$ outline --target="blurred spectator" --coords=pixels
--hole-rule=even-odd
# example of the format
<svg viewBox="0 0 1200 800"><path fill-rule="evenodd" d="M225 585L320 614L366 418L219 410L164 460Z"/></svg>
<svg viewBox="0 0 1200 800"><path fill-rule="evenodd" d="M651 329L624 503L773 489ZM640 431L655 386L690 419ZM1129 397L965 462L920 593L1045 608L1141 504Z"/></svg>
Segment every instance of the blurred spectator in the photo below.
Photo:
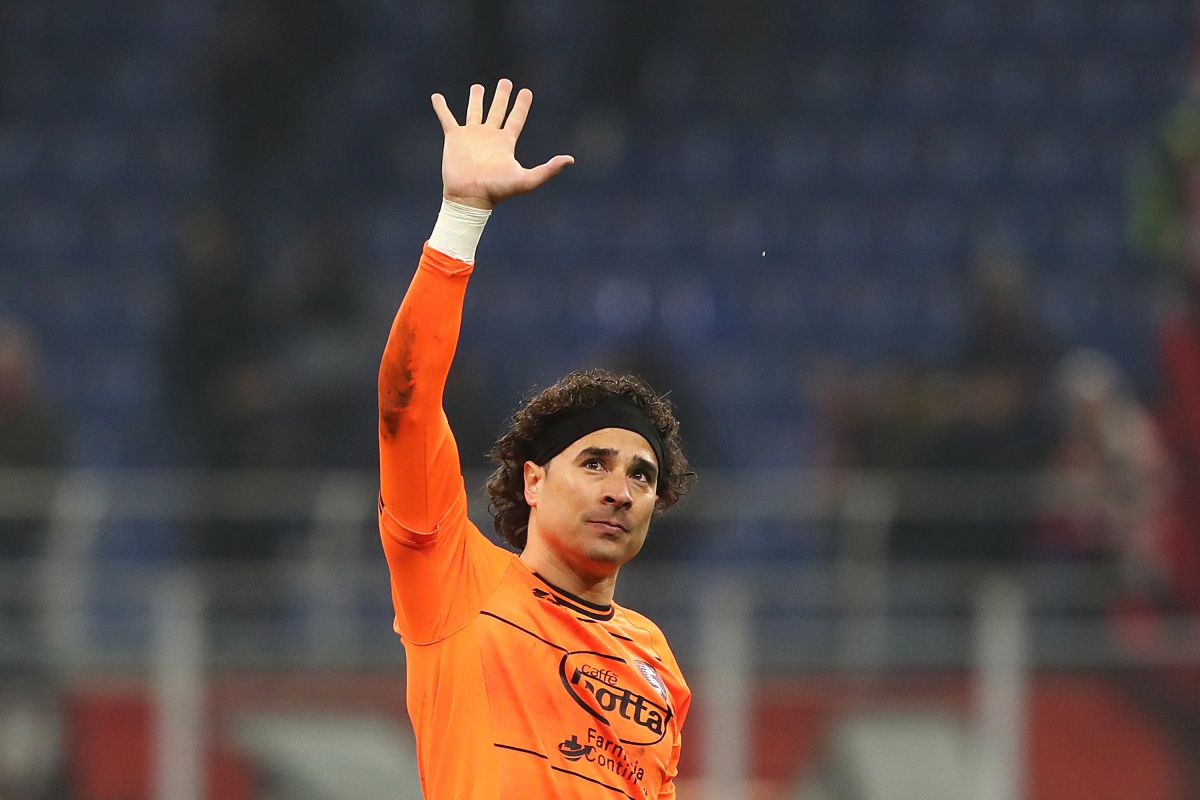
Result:
<svg viewBox="0 0 1200 800"><path fill-rule="evenodd" d="M1158 419L1177 474L1166 544L1172 588L1178 599L1194 612L1200 612L1200 65L1194 68L1189 94L1167 117L1135 176L1130 219L1131 239L1143 254L1167 270L1174 292L1174 302L1161 321L1159 332L1159 378Z"/></svg>
<svg viewBox="0 0 1200 800"><path fill-rule="evenodd" d="M1196 618L1200 613L1200 65L1194 65L1189 94L1167 117L1134 178L1130 236L1143 255L1164 268L1171 283L1174 301L1164 314L1159 329L1157 418L1174 471L1164 530L1163 550L1168 588L1166 608L1158 607L1150 611L1182 612ZM1185 761L1191 769L1189 796L1200 796L1200 768L1193 755L1200 751L1200 670L1193 666L1150 669L1151 675L1130 680L1129 690L1167 724L1183 751L1193 756ZM1144 650L1147 645L1173 644L1173 628L1161 625L1157 613L1139 613L1127 613L1123 629L1125 644Z"/></svg>
<svg viewBox="0 0 1200 800"><path fill-rule="evenodd" d="M897 559L1011 560L1026 554L1034 505L1033 472L1044 466L1054 438L1043 407L1043 389L1056 346L1034 319L1025 270L1016 260L989 256L980 260L975 273L976 309L957 364L944 371L927 371L914 366L890 365L836 381L824 406L836 430L835 462L850 468L894 472L898 478L896 519L890 529L889 551ZM965 520L960 514L965 494L981 514Z"/></svg>
<svg viewBox="0 0 1200 800"><path fill-rule="evenodd" d="M19 321L0 319L0 469L52 468L61 465L63 456L63 434L59 417L50 407L40 385L40 356L31 331ZM27 519L0 514L0 567L10 569L41 556L45 546L45 518L55 488L52 481L36 485L39 509ZM25 657L37 652L31 598L32 592L20 592L20 582L14 582L17 594L0 594L0 631L4 634L0 643L14 655ZM31 574L30 570L24 569L23 574Z"/></svg>
<svg viewBox="0 0 1200 800"><path fill-rule="evenodd" d="M1097 351L1077 350L1065 357L1057 370L1056 381L1064 423L1050 463L1059 482L1053 494L1057 512L1040 527L1036 550L1047 556L1092 559L1113 564L1113 589L1125 596L1156 604L1162 599L1167 585L1167 570L1163 550L1163 527L1166 522L1172 471L1163 442L1149 412L1136 400L1127 379L1113 359Z"/></svg>
<svg viewBox="0 0 1200 800"><path fill-rule="evenodd" d="M1176 608L1196 618L1200 613L1200 148L1181 169L1181 249L1175 262L1178 305L1161 323L1159 341L1159 366L1160 372L1159 423L1177 473L1164 542L1170 588ZM1154 676L1153 685L1162 688L1147 698L1170 725L1186 752L1200 752L1200 671L1194 667L1169 670ZM1192 794L1200 794L1200 765L1191 760Z"/></svg>
<svg viewBox="0 0 1200 800"><path fill-rule="evenodd" d="M1168 268L1173 272L1185 271L1186 263L1192 258L1187 251L1196 249L1195 230L1200 214L1195 199L1200 188L1200 96L1200 64L1193 68L1188 95L1167 115L1150 145L1142 155L1133 174L1129 220L1129 238L1136 250L1156 264Z"/></svg>
<svg viewBox="0 0 1200 800"><path fill-rule="evenodd" d="M1035 318L1028 269L1011 254L988 252L981 256L974 268L974 290L975 314L963 356L964 366L969 370L998 370L1012 377L1021 395L1033 405L1040 401L1039 394L1057 358L1057 347L1049 333L1041 327Z"/></svg>
<svg viewBox="0 0 1200 800"><path fill-rule="evenodd" d="M1053 442L1052 430L1042 407L1043 387L1055 347L1051 338L1035 323L1024 268L1012 259L984 258L977 267L975 327L968 336L956 381L957 397L950 415L933 433L917 466L950 479L978 478L963 490L970 492L980 516L968 520L955 516L938 518L936 504L943 491L930 496L926 487L918 494L913 487L902 493L901 520L907 508L914 513L893 529L892 552L898 558L962 559L983 561L1013 559L1026 555L1034 509L1034 472L1044 466ZM935 512L926 522L921 519L926 508Z"/></svg>
<svg viewBox="0 0 1200 800"><path fill-rule="evenodd" d="M958 386L958 405L954 417L931 439L919 466L960 489L956 492L943 486L914 485L902 493L902 508L912 509L913 516L893 529L892 552L898 558L962 559L973 561L1010 560L1025 555L1027 534L1034 507L1034 472L1044 465L1051 441L1048 427L1035 411L1027 385L1019 375L995 364L971 365ZM977 513L967 520L959 516L966 496ZM939 509L940 499L950 499L949 504Z"/></svg>
<svg viewBox="0 0 1200 800"><path fill-rule="evenodd" d="M182 242L185 269L172 330L167 341L165 358L170 387L176 392L175 407L180 409L189 454L184 458L188 463L213 468L248 466L260 425L274 395L266 362L265 335L255 309L243 232L230 216L216 207L206 207L193 214L183 225Z"/></svg>
<svg viewBox="0 0 1200 800"><path fill-rule="evenodd" d="M271 321L274 342L271 357L281 405L277 413L279 430L269 458L273 464L295 466L367 467L375 460L374 362L361 356L372 349L370 332L362 329L366 303L355 277L362 272L353 254L348 231L333 217L304 228L285 251L283 276L291 286L272 293L279 298L278 312Z"/></svg>
<svg viewBox="0 0 1200 800"><path fill-rule="evenodd" d="M13 800L53 800L66 797L59 748L59 709L52 678L43 664L31 582L4 578L4 592L0 594L0 644L7 664L28 665L16 671L5 669L0 684L0 797ZM41 384L41 357L32 332L18 320L0 319L0 474L7 469L50 469L62 466L65 438L59 416L49 405ZM44 555L47 513L56 487L53 479L30 487L36 494L35 513L26 519L0 514L0 575L29 577L37 573L28 562Z"/></svg>
<svg viewBox="0 0 1200 800"><path fill-rule="evenodd" d="M827 381L826 391L837 393L824 404L832 423L841 429L839 436L843 443L838 458L857 469L892 471L905 471L920 468L926 459L931 442L946 419L946 382L913 365L894 363L868 370L861 375L849 379L843 374L838 385Z"/></svg>
<svg viewBox="0 0 1200 800"><path fill-rule="evenodd" d="M1200 225L1190 236L1178 279L1180 290L1179 307L1163 321L1160 329L1158 421L1174 470L1163 533L1163 554L1166 589L1163 601L1152 606L1134 606L1125 610L1118 632L1124 645L1140 653L1194 642L1193 636L1184 631L1182 639L1171 624L1164 625L1160 615L1190 615L1193 620L1200 619L1200 245ZM1183 761L1190 768L1189 796L1200 796L1200 764L1194 757L1200 750L1200 667L1185 665L1176 667L1154 668L1130 681L1129 690L1163 721L1183 752L1192 755Z"/></svg>
<svg viewBox="0 0 1200 800"><path fill-rule="evenodd" d="M1177 472L1177 481L1173 504L1173 523L1168 535L1169 566L1172 585L1180 600L1194 612L1200 612L1200 246L1188 270L1181 277L1181 307L1176 314L1164 321L1160 330L1160 390L1159 421Z"/></svg>
<svg viewBox="0 0 1200 800"><path fill-rule="evenodd" d="M0 319L0 467L48 467L60 465L62 456L62 436L57 416L48 405L40 386L40 356L31 331L19 321Z"/></svg>
<svg viewBox="0 0 1200 800"><path fill-rule="evenodd" d="M210 470L323 467L364 468L374 460L374 364L360 357L371 349L361 333L364 301L354 278L358 271L346 232L336 218L305 227L279 252L280 283L272 286L252 273L246 236L233 217L217 207L205 207L185 221L182 240L186 269L166 356L188 450L187 463ZM212 571L209 600L217 604L216 633L238 629L250 614L266 613L272 620L287 601L287 587L281 579L282 558L302 551L293 526L283 522L212 519L194 527L192 554L210 565L256 562L253 591L244 593L226 576Z"/></svg>
<svg viewBox="0 0 1200 800"><path fill-rule="evenodd" d="M166 343L166 370L181 417L185 463L212 471L265 466L281 423L277 411L280 395L268 359L268 342L249 271L244 233L228 214L213 206L196 211L183 225L182 242L185 266L172 330ZM210 567L234 561L275 559L284 533L279 524L212 518L196 524L191 531L191 555ZM213 604L214 636L221 638L246 616L263 608L263 603L246 602L245 593L217 570L203 570L209 603ZM280 591L269 570L255 570L259 588L249 600L262 597L276 603ZM217 499L206 492L219 491L215 485L201 480L197 505L210 508Z"/></svg>

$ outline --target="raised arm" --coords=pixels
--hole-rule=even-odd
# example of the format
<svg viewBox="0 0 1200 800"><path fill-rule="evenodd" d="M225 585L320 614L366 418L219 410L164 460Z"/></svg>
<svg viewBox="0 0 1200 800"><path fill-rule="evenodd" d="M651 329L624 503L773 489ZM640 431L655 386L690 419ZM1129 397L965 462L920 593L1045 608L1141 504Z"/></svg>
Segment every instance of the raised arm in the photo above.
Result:
<svg viewBox="0 0 1200 800"><path fill-rule="evenodd" d="M393 323L380 368L378 381L381 500L389 515L412 533L431 533L463 492L458 453L442 408L442 393L457 343L463 300L477 242L488 213L501 200L529 191L546 182L574 160L569 156L557 156L538 166L526 169L515 158L515 146L532 103L532 92L522 88L509 111L512 83L501 79L485 118L483 111L484 91L482 85L472 85L464 124L459 125L441 94L432 95L432 104L445 134L442 165L444 203L417 271Z"/></svg>

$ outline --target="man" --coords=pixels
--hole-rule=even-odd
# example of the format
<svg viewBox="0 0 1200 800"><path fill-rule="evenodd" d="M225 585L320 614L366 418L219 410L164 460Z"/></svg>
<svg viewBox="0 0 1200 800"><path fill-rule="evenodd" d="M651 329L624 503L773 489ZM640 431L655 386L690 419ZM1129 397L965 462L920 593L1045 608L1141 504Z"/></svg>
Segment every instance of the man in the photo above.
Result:
<svg viewBox="0 0 1200 800"><path fill-rule="evenodd" d="M526 402L490 454L498 467L487 485L497 530L521 555L491 544L468 519L457 449L440 401L456 344L466 286L482 229L495 203L544 184L574 160L560 155L533 169L522 168L513 154L533 98L528 88L518 93L509 112L512 83L501 79L485 118L483 86L472 85L464 125L459 125L440 94L431 97L444 131L442 210L390 332L379 375L381 486L379 513L381 535L390 570L396 628L406 648L409 711L416 733L422 784L426 800L527 800L531 798L674 798L682 725L690 702L689 690L661 631L647 619L612 602L618 572L642 547L652 515L676 502L692 481L670 404L637 378L596 370L573 373Z"/></svg>

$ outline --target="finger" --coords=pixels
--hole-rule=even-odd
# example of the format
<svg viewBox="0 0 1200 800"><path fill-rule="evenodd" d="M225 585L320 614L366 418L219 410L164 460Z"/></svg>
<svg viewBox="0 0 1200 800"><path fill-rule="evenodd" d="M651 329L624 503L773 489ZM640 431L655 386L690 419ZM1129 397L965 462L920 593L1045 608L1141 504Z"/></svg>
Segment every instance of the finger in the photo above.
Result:
<svg viewBox="0 0 1200 800"><path fill-rule="evenodd" d="M453 128L458 127L457 121L448 107L445 97L441 93L436 93L431 96L432 105L439 120L444 133L449 131Z"/></svg>
<svg viewBox="0 0 1200 800"><path fill-rule="evenodd" d="M484 91L484 87L480 84L473 84L470 89L465 125L477 124L481 124L482 120L482 110Z"/></svg>
<svg viewBox="0 0 1200 800"><path fill-rule="evenodd" d="M505 130L511 132L514 138L519 136L524 126L533 98L533 92L527 88L523 88L518 93L512 109L504 126Z"/></svg>
<svg viewBox="0 0 1200 800"><path fill-rule="evenodd" d="M513 82L507 79L501 79L498 83L487 115L485 124L491 127L499 128L503 126L504 118L507 111Z"/></svg>
<svg viewBox="0 0 1200 800"><path fill-rule="evenodd" d="M545 183L560 173L566 167L574 163L574 157L567 155L557 155L541 165L527 170L526 175L526 191L531 190Z"/></svg>

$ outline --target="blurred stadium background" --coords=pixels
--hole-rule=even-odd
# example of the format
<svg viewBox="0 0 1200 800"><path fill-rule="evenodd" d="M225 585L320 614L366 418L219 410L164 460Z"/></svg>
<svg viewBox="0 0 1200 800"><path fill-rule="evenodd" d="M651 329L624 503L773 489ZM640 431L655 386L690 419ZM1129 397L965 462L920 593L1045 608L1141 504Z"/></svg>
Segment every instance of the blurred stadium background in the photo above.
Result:
<svg viewBox="0 0 1200 800"><path fill-rule="evenodd" d="M680 797L788 800L1196 800L1200 795L1200 105L1194 4L1185 0L712 0L473 0L144 0L18 0L0 8L0 800L325 800L419 797L404 703L402 648L391 632L387 579L374 528L374 375L390 319L438 209L440 135L427 95L442 90L460 110L469 84L508 75L538 95L519 154L530 162L568 151L579 163L546 190L501 207L486 231L447 404L473 488L482 486L488 444L522 394L579 365L602 364L640 371L676 399L702 482L691 497L656 524L643 557L625 570L617 599L654 617L669 635L697 695L687 734Z"/></svg>

